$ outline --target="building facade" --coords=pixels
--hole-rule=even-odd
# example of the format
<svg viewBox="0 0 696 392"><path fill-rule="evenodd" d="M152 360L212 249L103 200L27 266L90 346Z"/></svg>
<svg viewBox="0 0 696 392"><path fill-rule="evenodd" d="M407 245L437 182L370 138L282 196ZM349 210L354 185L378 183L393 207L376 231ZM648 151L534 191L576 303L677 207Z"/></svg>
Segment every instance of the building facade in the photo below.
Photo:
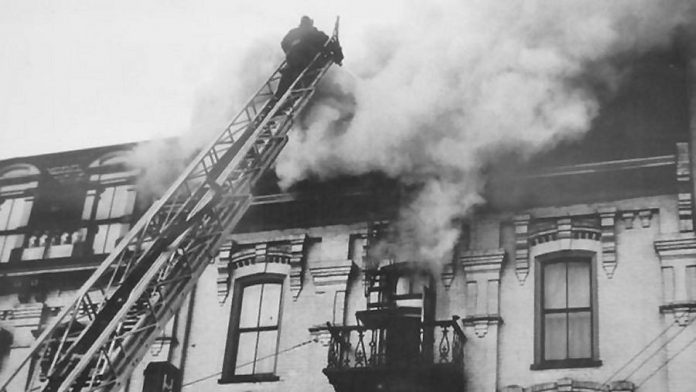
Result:
<svg viewBox="0 0 696 392"><path fill-rule="evenodd" d="M435 265L415 260L401 260L374 252L376 245L388 240L400 201L411 192L396 182L376 175L298 184L292 193L280 193L271 174L258 185L251 209L201 277L197 286L134 373L127 391L470 391L474 392L589 391L689 391L696 383L696 326L696 235L694 231L694 162L692 150L696 126L696 98L687 63L660 52L642 57L584 139L565 143L525 165L492 164L486 195L487 202L461 222L462 236L452 258ZM132 144L0 161L0 381L27 355L32 342L153 200L137 187L142 171L129 165Z"/></svg>

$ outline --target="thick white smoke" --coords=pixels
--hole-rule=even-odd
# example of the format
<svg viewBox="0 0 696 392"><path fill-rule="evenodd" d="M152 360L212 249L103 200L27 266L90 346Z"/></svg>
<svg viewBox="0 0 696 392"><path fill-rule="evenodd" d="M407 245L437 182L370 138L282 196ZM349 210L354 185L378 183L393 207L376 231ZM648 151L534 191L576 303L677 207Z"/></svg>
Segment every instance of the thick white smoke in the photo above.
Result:
<svg viewBox="0 0 696 392"><path fill-rule="evenodd" d="M143 169L138 181L138 191L144 201L161 196L182 172L196 154L216 137L231 121L240 109L262 84L283 58L277 47L277 43L269 39L252 42L245 51L230 53L217 59L219 63L216 70L199 87L188 130L178 138L163 138L138 144L131 154L128 161L133 167Z"/></svg>
<svg viewBox="0 0 696 392"><path fill-rule="evenodd" d="M340 174L360 174L372 171L380 171L409 183L422 185L422 191L412 204L404 208L397 226L405 234L402 246L410 253L404 257L440 261L451 251L459 230L453 222L483 200L478 194L482 184L481 167L493 159L505 159L503 152L513 150L524 156L546 149L563 139L580 137L589 127L599 108L597 98L580 83L592 68L592 78L610 86L616 84L617 71L611 68L609 61L613 56L640 52L669 43L676 26L694 23L694 0L597 0L537 1L441 0L420 4L410 3L401 21L367 27L362 41L343 42L346 54L346 69L333 72L331 87L335 96L349 99L326 99L313 109L307 130L293 134L277 165L277 172L284 187L311 176L325 178Z"/></svg>

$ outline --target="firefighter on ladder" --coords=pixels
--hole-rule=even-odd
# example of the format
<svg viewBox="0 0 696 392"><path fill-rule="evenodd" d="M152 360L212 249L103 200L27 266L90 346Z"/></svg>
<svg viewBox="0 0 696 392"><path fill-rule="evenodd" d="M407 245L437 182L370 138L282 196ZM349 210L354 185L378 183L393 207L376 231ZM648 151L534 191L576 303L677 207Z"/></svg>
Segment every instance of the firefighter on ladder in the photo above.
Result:
<svg viewBox="0 0 696 392"><path fill-rule="evenodd" d="M317 53L323 50L324 45L329 38L325 33L314 27L313 20L307 16L302 16L299 26L290 30L283 39L281 43L281 47L286 55L286 67L281 71L282 75L274 99L279 100L302 71L308 66ZM326 47L324 55L331 56L333 61L340 66L342 62L343 58L342 50L338 42L333 41Z"/></svg>

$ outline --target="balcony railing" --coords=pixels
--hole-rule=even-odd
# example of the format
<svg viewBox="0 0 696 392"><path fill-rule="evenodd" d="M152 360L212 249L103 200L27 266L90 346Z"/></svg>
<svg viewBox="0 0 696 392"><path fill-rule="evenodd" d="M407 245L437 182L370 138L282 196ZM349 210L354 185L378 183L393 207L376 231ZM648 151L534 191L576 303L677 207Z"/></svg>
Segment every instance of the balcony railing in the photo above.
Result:
<svg viewBox="0 0 696 392"><path fill-rule="evenodd" d="M10 258L10 262L64 258L71 257L76 255L76 250L79 254L83 253L85 247L82 230L71 230L65 231L51 230L47 230L33 233L27 240L24 248L18 248L13 250Z"/></svg>
<svg viewBox="0 0 696 392"><path fill-rule="evenodd" d="M412 329L412 333L404 332L407 328L394 328L382 327L371 329L364 326L329 326L331 338L328 354L328 360L327 369L337 370L346 369L369 368L375 369L384 368L407 368L442 364L463 365L463 348L466 338L455 317L451 320L437 321L426 323L416 320L417 328Z"/></svg>

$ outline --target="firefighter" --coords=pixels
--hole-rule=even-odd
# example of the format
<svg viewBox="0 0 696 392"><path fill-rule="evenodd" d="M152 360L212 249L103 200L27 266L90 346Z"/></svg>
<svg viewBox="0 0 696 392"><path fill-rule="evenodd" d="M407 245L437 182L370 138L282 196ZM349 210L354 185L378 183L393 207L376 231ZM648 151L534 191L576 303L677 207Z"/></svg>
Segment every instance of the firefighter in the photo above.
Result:
<svg viewBox="0 0 696 392"><path fill-rule="evenodd" d="M280 99L304 68L308 66L317 53L323 50L325 44L329 37L323 32L314 27L313 20L307 16L302 16L299 26L290 30L283 39L281 43L281 47L286 55L286 67L281 71L282 75L275 96L276 99ZM343 59L342 51L338 42L331 42L324 52L328 56L332 56L333 61L340 66Z"/></svg>

